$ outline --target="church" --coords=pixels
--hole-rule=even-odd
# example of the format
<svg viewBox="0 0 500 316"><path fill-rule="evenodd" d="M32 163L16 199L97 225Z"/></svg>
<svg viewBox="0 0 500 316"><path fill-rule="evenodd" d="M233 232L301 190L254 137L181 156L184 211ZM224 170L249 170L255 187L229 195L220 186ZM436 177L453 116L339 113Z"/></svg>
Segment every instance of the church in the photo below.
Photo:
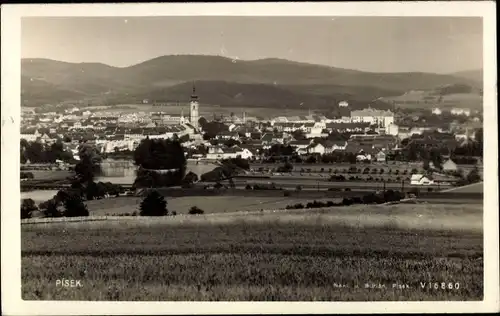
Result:
<svg viewBox="0 0 500 316"><path fill-rule="evenodd" d="M151 119L157 126L174 125L180 125L189 124L197 130L199 129L199 104L198 97L196 93L196 89L194 83L193 88L189 104L189 116L187 119L184 115L184 111L181 111L181 116L173 115L169 115L162 112L155 112L151 113Z"/></svg>

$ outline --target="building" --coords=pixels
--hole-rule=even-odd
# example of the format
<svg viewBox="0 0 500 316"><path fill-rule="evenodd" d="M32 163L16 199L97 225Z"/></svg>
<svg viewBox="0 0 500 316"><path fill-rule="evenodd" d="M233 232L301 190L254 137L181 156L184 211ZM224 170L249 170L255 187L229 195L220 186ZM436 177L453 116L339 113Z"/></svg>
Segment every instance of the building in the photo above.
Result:
<svg viewBox="0 0 500 316"><path fill-rule="evenodd" d="M442 113L442 110L438 108L434 108L433 110L432 108L432 114L439 115L443 114Z"/></svg>
<svg viewBox="0 0 500 316"><path fill-rule="evenodd" d="M241 148L237 146L230 147L216 146L211 146L208 150L206 157L208 159L212 159L216 160L223 159L227 159L240 157L244 159L248 159L253 157L253 153L247 148Z"/></svg>
<svg viewBox="0 0 500 316"><path fill-rule="evenodd" d="M389 124L386 128L385 133L389 135L396 136L399 134L399 126L393 123L391 124Z"/></svg>
<svg viewBox="0 0 500 316"><path fill-rule="evenodd" d="M425 176L421 174L414 174L411 176L410 183L412 185L430 185L434 184L434 181Z"/></svg>
<svg viewBox="0 0 500 316"><path fill-rule="evenodd" d="M316 144L311 144L309 147L308 145L307 152L310 154L314 153L324 155L326 151L325 147L320 143L314 143Z"/></svg>
<svg viewBox="0 0 500 316"><path fill-rule="evenodd" d="M368 108L369 109L357 110L351 112L351 122L359 122L368 123L372 125L376 125L380 127L386 127L394 123L394 113L390 111L379 110Z"/></svg>
<svg viewBox="0 0 500 316"><path fill-rule="evenodd" d="M385 152L381 150L381 151L378 152L375 156L376 161L379 162L386 162L386 156L387 156Z"/></svg>
<svg viewBox="0 0 500 316"><path fill-rule="evenodd" d="M191 96L190 107L190 124L196 129L200 128L199 127L199 108L198 95L197 97L196 92L194 84L193 83L193 92Z"/></svg>
<svg viewBox="0 0 500 316"><path fill-rule="evenodd" d="M453 108L450 112L453 115L461 115L470 116L471 112L470 109Z"/></svg>

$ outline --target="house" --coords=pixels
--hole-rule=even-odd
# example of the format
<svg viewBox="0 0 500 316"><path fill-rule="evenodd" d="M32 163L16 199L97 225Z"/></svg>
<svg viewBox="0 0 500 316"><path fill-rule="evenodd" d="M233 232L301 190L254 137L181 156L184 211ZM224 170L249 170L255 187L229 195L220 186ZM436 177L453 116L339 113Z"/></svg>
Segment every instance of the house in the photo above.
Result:
<svg viewBox="0 0 500 316"><path fill-rule="evenodd" d="M432 114L439 115L443 114L442 113L442 110L438 108L434 108L433 110L432 108Z"/></svg>
<svg viewBox="0 0 500 316"><path fill-rule="evenodd" d="M471 112L470 109L453 108L450 112L453 115L461 115L470 116Z"/></svg>
<svg viewBox="0 0 500 316"><path fill-rule="evenodd" d="M255 155L247 148L241 148L237 146L229 147L231 148L219 146L211 146L206 156L207 159L224 159L240 157L244 159L248 159L253 157Z"/></svg>
<svg viewBox="0 0 500 316"><path fill-rule="evenodd" d="M305 140L294 140L290 142L289 141L289 145L298 149L305 149L310 146L311 142L311 140L303 139Z"/></svg>
<svg viewBox="0 0 500 316"><path fill-rule="evenodd" d="M434 184L434 181L428 178L428 177L421 174L413 174L411 177L410 181L411 185L430 185Z"/></svg>
<svg viewBox="0 0 500 316"><path fill-rule="evenodd" d="M314 143L316 144L312 144L307 147L307 152L310 154L314 153L324 155L326 151L325 147L320 143Z"/></svg>
<svg viewBox="0 0 500 316"><path fill-rule="evenodd" d="M328 154L333 152L334 151L343 151L346 149L347 145L347 141L343 140L327 140L321 142L325 149L325 154Z"/></svg>
<svg viewBox="0 0 500 316"><path fill-rule="evenodd" d="M398 135L399 131L399 126L393 123L391 124L389 124L386 128L385 133L389 135L396 136Z"/></svg>
<svg viewBox="0 0 500 316"><path fill-rule="evenodd" d="M348 105L349 105L347 101L342 101L338 103L338 106L341 107L348 107Z"/></svg>
<svg viewBox="0 0 500 316"><path fill-rule="evenodd" d="M386 162L386 158L387 156L385 152L381 150L381 151L378 152L375 156L376 161L379 162Z"/></svg>
<svg viewBox="0 0 500 316"><path fill-rule="evenodd" d="M449 159L445 162L444 162L442 166L444 172L445 171L457 171L458 169L457 164L455 163L450 159Z"/></svg>

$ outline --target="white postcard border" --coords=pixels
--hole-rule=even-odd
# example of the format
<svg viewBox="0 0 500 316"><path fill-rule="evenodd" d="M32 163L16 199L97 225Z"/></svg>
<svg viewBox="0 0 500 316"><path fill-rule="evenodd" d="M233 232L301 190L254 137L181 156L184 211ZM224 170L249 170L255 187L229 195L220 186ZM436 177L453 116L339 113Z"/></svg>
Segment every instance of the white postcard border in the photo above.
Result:
<svg viewBox="0 0 500 316"><path fill-rule="evenodd" d="M2 312L7 315L36 315L137 314L233 314L288 313L293 314L322 313L393 313L436 312L490 312L499 310L498 215L498 174L496 68L496 10L494 2L443 1L439 2L403 2L305 3L257 3L125 4L81 4L3 5L1 30L2 110L1 150L2 154L1 179L2 197L1 201L2 255ZM175 16L203 15L210 16L237 15L242 16L483 16L484 60L484 146L487 153L484 157L484 186L484 301L480 302L277 302L112 302L21 301L20 219L17 211L20 199L19 166L20 106L20 16L154 16Z"/></svg>

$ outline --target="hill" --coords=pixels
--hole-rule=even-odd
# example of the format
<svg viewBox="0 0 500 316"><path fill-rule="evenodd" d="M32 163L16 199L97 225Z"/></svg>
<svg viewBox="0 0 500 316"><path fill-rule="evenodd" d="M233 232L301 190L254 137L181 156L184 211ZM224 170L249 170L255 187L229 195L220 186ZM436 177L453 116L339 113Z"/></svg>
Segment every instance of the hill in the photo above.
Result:
<svg viewBox="0 0 500 316"><path fill-rule="evenodd" d="M408 91L401 95L390 97L384 97L380 99L382 101L395 104L400 107L425 107L429 108L432 107L449 108L453 107L474 109L481 110L483 105L482 89L463 84L454 84L441 86L434 89L422 90L414 90Z"/></svg>
<svg viewBox="0 0 500 316"><path fill-rule="evenodd" d="M478 69L476 70L472 70L457 72L450 74L453 76L460 78L465 78L465 79L474 81L482 85L483 79L483 71L482 69Z"/></svg>
<svg viewBox="0 0 500 316"><path fill-rule="evenodd" d="M276 98L284 97L281 103L301 103L303 99L317 100L333 95L359 99L367 99L399 94L412 89L428 89L449 84L466 84L477 87L477 81L450 75L423 73L374 73L296 62L280 59L265 59L250 61L235 60L218 56L184 55L158 57L132 66L120 68L97 63L70 63L44 59L23 59L21 66L22 75L26 78L42 80L48 85L44 96L56 103L70 98L67 92L75 93L74 98L80 94L108 99L111 94L115 99L129 95L147 96L152 99L165 88L192 81L219 82L213 87L228 88L220 82L242 84L240 93L245 96L241 104L248 102L252 103L258 101L274 105ZM25 82L23 100L26 104L37 104L40 91ZM251 96L257 90L267 89L263 93L271 100L265 100L260 96ZM221 98L226 92L221 91L216 99L220 99L224 102L229 102L230 97ZM284 89L278 93L277 88ZM167 93L174 93L174 89Z"/></svg>

